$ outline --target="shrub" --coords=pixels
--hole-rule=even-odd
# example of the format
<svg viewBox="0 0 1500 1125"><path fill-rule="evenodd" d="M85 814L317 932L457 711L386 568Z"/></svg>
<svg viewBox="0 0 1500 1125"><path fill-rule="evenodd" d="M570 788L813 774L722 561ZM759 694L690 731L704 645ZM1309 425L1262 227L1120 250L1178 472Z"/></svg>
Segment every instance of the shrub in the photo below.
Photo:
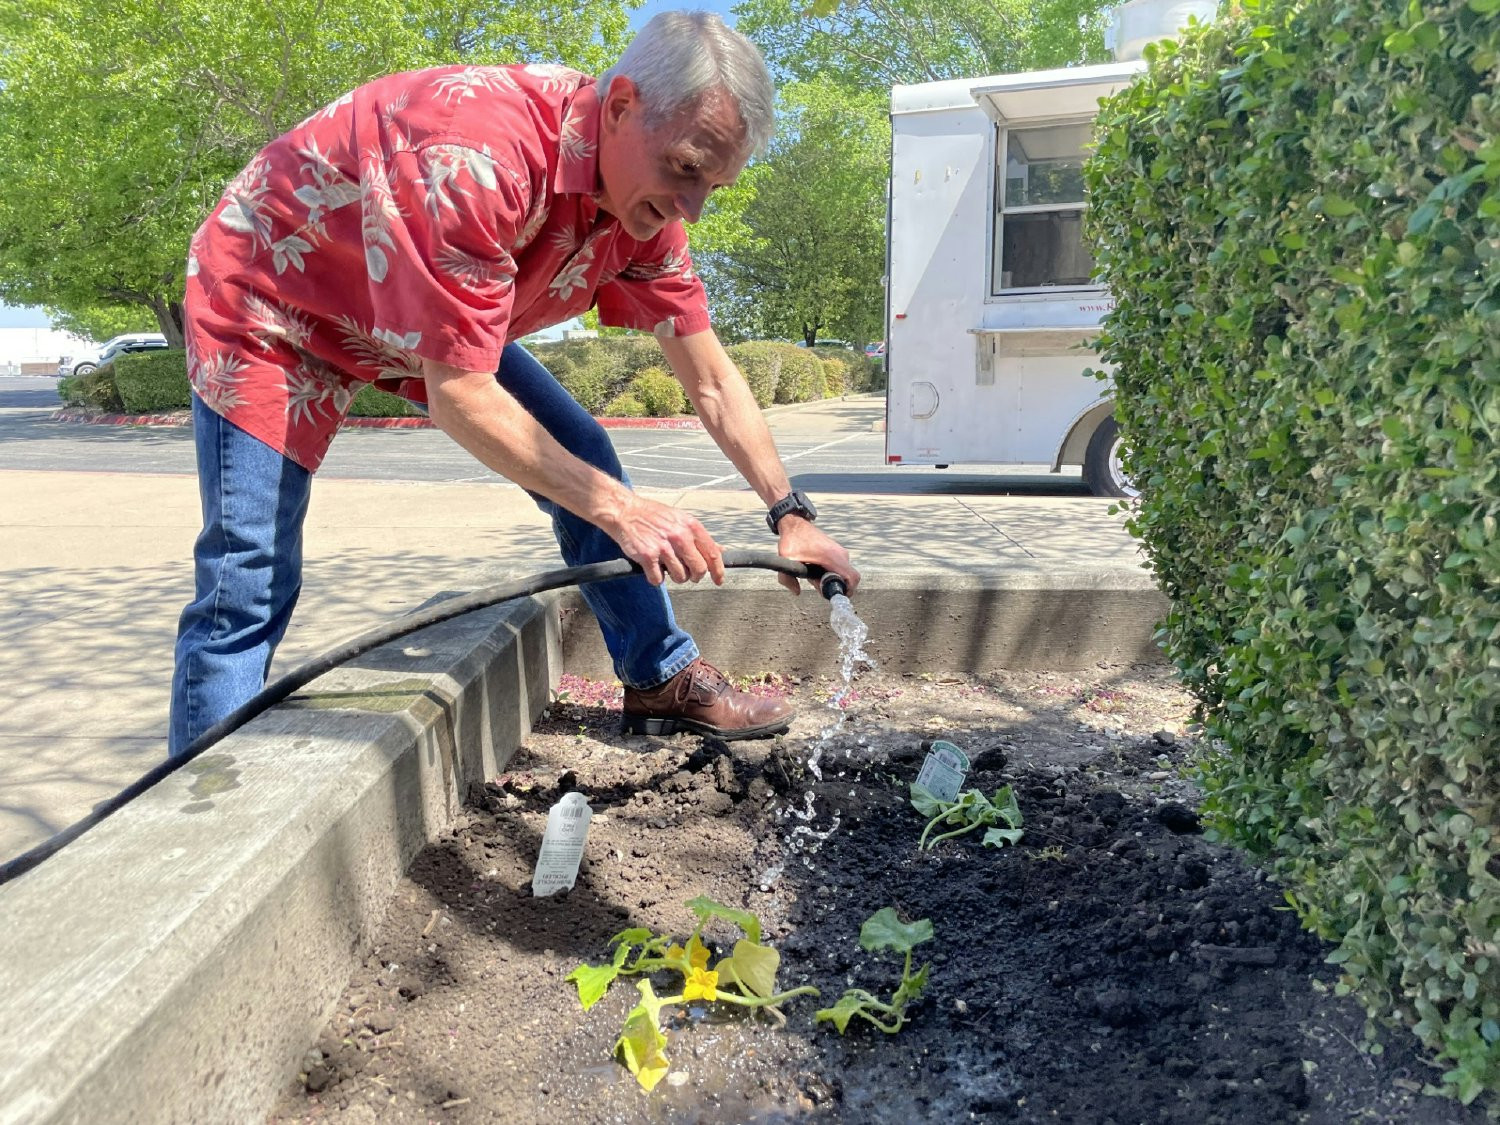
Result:
<svg viewBox="0 0 1500 1125"><path fill-rule="evenodd" d="M812 350L783 345L788 351L783 357L781 374L774 397L774 402L785 404L809 401L814 398L821 398L821 361Z"/></svg>
<svg viewBox="0 0 1500 1125"><path fill-rule="evenodd" d="M1447 1064L1440 1085L1466 1102L1500 1085L1500 756L1494 745L1500 687L1500 534L1500 463L1493 454L1500 410L1500 108L1491 73L1500 52L1495 0L1272 0L1154 53L1148 74L1106 104L1096 124L1097 153L1087 171L1100 272L1119 301L1100 342L1114 375L1128 467L1146 489L1131 522L1171 603L1163 639L1224 749L1206 768L1207 809L1216 828L1269 860L1304 923L1339 946L1331 958L1372 1013L1400 1018Z"/></svg>
<svg viewBox="0 0 1500 1125"><path fill-rule="evenodd" d="M753 341L731 346L726 350L746 380L757 404L763 408L772 405L781 376L782 364L785 352L797 350L789 345L765 341Z"/></svg>
<svg viewBox="0 0 1500 1125"><path fill-rule="evenodd" d="M826 358L822 360L825 393L825 397L838 397L843 395L846 391L850 367L834 358Z"/></svg>
<svg viewBox="0 0 1500 1125"><path fill-rule="evenodd" d="M614 397L603 409L603 416L608 417L617 417L640 418L648 416L648 411L646 407L638 398L628 393L623 393Z"/></svg>
<svg viewBox="0 0 1500 1125"><path fill-rule="evenodd" d="M371 383L367 383L358 390L350 404L348 415L354 417L389 417L394 418L423 416L423 411L401 396L380 389Z"/></svg>
<svg viewBox="0 0 1500 1125"><path fill-rule="evenodd" d="M115 386L113 364L109 364L82 375L74 376L68 379L64 401L70 405L88 407L115 413L124 412L125 407ZM63 395L64 389L60 382L59 393Z"/></svg>
<svg viewBox="0 0 1500 1125"><path fill-rule="evenodd" d="M659 367L649 367L641 371L630 383L628 393L640 402L647 415L654 417L668 417L684 413L687 405L687 396L678 380L667 371Z"/></svg>
<svg viewBox="0 0 1500 1125"><path fill-rule="evenodd" d="M126 412L143 413L190 408L192 394L187 375L185 350L163 349L136 353L121 354L108 365L112 369L114 385Z"/></svg>

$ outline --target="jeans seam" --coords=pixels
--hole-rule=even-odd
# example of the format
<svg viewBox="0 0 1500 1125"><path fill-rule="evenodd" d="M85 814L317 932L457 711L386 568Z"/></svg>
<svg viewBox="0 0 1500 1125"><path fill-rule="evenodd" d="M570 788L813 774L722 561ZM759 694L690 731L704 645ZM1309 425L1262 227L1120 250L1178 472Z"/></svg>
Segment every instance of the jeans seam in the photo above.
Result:
<svg viewBox="0 0 1500 1125"><path fill-rule="evenodd" d="M654 683L646 685L626 685L637 691L650 691L659 688L679 674L699 658L700 654L695 642L690 641L682 656L668 664L668 669L660 680Z"/></svg>

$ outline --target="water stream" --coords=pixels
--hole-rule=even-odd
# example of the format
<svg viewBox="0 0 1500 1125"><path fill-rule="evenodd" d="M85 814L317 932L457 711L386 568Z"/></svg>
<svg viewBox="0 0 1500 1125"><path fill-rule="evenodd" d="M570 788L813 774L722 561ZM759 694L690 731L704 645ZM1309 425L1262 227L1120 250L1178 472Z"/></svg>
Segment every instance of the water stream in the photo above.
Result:
<svg viewBox="0 0 1500 1125"><path fill-rule="evenodd" d="M832 737L844 720L845 703L852 689L857 665L862 664L874 671L877 667L876 662L865 652L864 644L869 634L868 626L856 615L849 597L836 593L830 600L830 625L840 641L839 673L842 683L835 690L828 704L834 715L821 731L808 762L808 768L818 780L822 780L821 758Z"/></svg>
<svg viewBox="0 0 1500 1125"><path fill-rule="evenodd" d="M823 756L846 719L846 704L852 691L858 665L875 670L877 662L865 652L864 646L869 634L868 626L859 618L847 596L835 595L830 601L830 625L840 641L839 681L827 704L832 713L812 746L806 767L819 781L823 780ZM814 793L808 790L803 807L789 806L780 811L780 819L792 818L795 822L783 841L783 862L775 864L762 872L759 881L763 889L769 889L781 875L786 859L796 856L806 868L812 869L811 854L838 829L841 820L836 812L827 828L818 831L812 824L817 814Z"/></svg>

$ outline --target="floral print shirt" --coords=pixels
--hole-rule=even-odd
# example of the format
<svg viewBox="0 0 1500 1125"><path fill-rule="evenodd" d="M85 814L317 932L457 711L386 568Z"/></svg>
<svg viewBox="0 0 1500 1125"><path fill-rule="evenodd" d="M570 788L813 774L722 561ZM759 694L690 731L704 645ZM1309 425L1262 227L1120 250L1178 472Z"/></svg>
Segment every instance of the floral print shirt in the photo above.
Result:
<svg viewBox="0 0 1500 1125"><path fill-rule="evenodd" d="M692 266L682 225L674 222L649 242L637 242L597 206L599 99L592 79L562 66L444 67L393 75L360 87L318 112L266 147L236 178L192 241L187 269L186 336L190 380L205 405L310 470L317 469L358 387L369 382L422 401L422 357L469 370L493 370L506 343L597 306L603 324L686 336L709 328L706 297Z"/></svg>

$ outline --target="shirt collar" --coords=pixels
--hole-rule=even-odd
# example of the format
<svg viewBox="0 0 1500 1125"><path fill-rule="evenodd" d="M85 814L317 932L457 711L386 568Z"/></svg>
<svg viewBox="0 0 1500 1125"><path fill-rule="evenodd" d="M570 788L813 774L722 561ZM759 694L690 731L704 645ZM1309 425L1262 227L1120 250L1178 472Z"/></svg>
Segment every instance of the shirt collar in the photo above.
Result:
<svg viewBox="0 0 1500 1125"><path fill-rule="evenodd" d="M580 194L593 198L599 190L598 173L598 157L600 101L595 82L589 81L578 87L573 96L563 107L558 145L559 157L554 179L554 189L557 193Z"/></svg>

